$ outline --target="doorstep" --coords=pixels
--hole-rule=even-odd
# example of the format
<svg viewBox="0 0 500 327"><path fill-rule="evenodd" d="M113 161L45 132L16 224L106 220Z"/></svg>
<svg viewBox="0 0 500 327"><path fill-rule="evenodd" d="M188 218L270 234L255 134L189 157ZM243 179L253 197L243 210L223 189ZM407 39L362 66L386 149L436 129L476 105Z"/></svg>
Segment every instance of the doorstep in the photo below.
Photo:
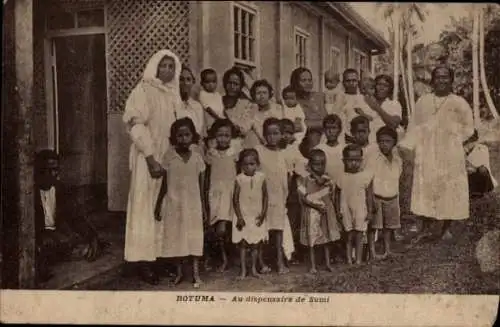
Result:
<svg viewBox="0 0 500 327"><path fill-rule="evenodd" d="M46 282L38 286L43 290L66 290L87 288L84 285L90 285L97 280L101 280L107 276L114 276L114 274L119 272L123 262L124 254L124 240L125 220L124 213L100 212L98 213L92 213L88 218L93 223L97 230L101 239L111 244L100 257L91 263L85 260L66 261L56 264L52 268L53 277Z"/></svg>

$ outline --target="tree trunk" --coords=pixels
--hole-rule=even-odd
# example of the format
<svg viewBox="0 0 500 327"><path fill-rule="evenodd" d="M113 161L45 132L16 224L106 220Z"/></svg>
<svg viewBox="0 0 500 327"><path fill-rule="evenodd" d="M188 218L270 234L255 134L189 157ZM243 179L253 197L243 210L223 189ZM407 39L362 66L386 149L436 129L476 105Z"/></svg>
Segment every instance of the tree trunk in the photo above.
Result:
<svg viewBox="0 0 500 327"><path fill-rule="evenodd" d="M405 98L407 111L407 115L408 123L409 123L412 112L409 95L409 90L406 78L405 78L407 74L405 74L405 65L402 56L402 51L399 51L399 61L401 72L401 76L403 84L403 93Z"/></svg>
<svg viewBox="0 0 500 327"><path fill-rule="evenodd" d="M482 6L479 9L479 15L478 19L479 23L479 54L480 76L480 80L485 97L487 104L491 114L493 115L494 119L497 119L499 115L497 110L492 100L488 86L485 71L485 56L484 52L485 44L484 18L484 14Z"/></svg>
<svg viewBox="0 0 500 327"><path fill-rule="evenodd" d="M408 108L409 113L409 117L411 117L413 113L415 106L415 99L413 79L413 70L412 59L413 37L411 27L410 25L407 32L407 44L406 48L407 52L407 70L408 84L407 91L408 89L409 103Z"/></svg>
<svg viewBox="0 0 500 327"><path fill-rule="evenodd" d="M400 40L400 12L398 7L398 3L393 5L395 6L393 15L394 19L394 43L393 47L394 55L393 69L394 77L394 82L393 99L397 99L399 90L399 62L400 54L399 56Z"/></svg>
<svg viewBox="0 0 500 327"><path fill-rule="evenodd" d="M479 13L476 5L473 5L473 18L472 45L472 59L473 81L473 110L474 122L477 129L479 122L479 80L478 45L478 41Z"/></svg>

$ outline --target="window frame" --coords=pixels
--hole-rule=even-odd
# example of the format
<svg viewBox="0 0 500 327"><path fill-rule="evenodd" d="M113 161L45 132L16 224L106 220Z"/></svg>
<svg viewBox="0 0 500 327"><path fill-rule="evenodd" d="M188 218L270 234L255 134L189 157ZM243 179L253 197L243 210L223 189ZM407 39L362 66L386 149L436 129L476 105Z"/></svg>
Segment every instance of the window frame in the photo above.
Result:
<svg viewBox="0 0 500 327"><path fill-rule="evenodd" d="M258 71L257 69L260 65L260 17L258 7L254 4L250 2L232 1L230 7L230 20L231 32L230 53L234 65L243 66ZM236 56L236 49L235 38L237 33L241 33L242 28L241 25L241 13L242 11L247 13L253 15L253 37L252 35L253 43L253 60L246 59L242 59L241 53L243 48L239 46L239 57ZM240 13L238 22L240 25L236 29L235 12L237 8ZM249 31L246 31L246 37L251 37ZM247 52L250 47L249 43L247 43ZM246 56L251 57L250 52ZM247 27L249 25L247 21Z"/></svg>
<svg viewBox="0 0 500 327"><path fill-rule="evenodd" d="M353 67L354 65L356 70L357 69L361 77L362 72L366 70L369 71L370 71L370 69L368 59L368 55L364 52L356 48L353 48L354 56L354 60ZM357 63L356 60L358 55L360 59L359 63L359 67L356 67ZM362 62L363 59L366 67L363 66L363 60Z"/></svg>
<svg viewBox="0 0 500 327"><path fill-rule="evenodd" d="M333 53L335 52L336 54L336 63L335 63L337 70L338 73L341 73L343 71L342 66L342 60L340 48L337 47L332 45L331 47L330 45L329 56L329 63L330 67L333 67L334 63Z"/></svg>
<svg viewBox="0 0 500 327"><path fill-rule="evenodd" d="M294 30L294 47L295 63L296 67L307 67L309 63L309 59L310 49L309 50L310 43L309 41L311 34L305 30L295 25ZM303 49L305 52L302 57L299 51L301 50L297 48L297 37L299 37L303 39L304 40L304 44ZM297 57L303 58L304 62L298 62ZM299 47L300 48L300 44Z"/></svg>

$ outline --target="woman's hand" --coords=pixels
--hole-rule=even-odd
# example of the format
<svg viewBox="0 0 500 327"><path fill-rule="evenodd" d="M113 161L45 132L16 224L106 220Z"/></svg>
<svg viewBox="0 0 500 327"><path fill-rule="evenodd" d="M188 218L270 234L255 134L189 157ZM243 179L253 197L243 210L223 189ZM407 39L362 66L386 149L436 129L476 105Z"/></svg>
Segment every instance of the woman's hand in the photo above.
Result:
<svg viewBox="0 0 500 327"><path fill-rule="evenodd" d="M156 160L151 154L150 156L146 157L146 160L149 172L152 178L157 179L163 176L164 170L163 168Z"/></svg>
<svg viewBox="0 0 500 327"><path fill-rule="evenodd" d="M256 226L259 227L263 224L265 217L264 215L259 215L256 219Z"/></svg>
<svg viewBox="0 0 500 327"><path fill-rule="evenodd" d="M377 111L379 107L379 105L375 97L371 95L367 94L365 94L364 97L364 99L366 103L372 110Z"/></svg>

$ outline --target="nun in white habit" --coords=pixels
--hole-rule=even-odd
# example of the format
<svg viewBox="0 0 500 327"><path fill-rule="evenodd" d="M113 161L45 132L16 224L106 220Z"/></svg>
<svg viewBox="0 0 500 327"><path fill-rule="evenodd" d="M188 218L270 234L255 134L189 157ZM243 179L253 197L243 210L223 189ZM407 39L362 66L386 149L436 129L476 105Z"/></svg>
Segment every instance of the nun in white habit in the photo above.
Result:
<svg viewBox="0 0 500 327"><path fill-rule="evenodd" d="M131 178L128 200L124 257L126 262L137 264L142 278L148 283L157 284L159 280L153 265L157 258L161 242L158 231L162 224L156 221L154 215L155 202L157 198L164 170L159 163L169 147L169 135L171 126L175 119L175 112L180 109L182 104L179 92L179 78L181 71L181 64L177 56L169 50L160 50L152 56L146 66L143 77L131 93L127 101L123 118L132 141L130 150L129 163Z"/></svg>

